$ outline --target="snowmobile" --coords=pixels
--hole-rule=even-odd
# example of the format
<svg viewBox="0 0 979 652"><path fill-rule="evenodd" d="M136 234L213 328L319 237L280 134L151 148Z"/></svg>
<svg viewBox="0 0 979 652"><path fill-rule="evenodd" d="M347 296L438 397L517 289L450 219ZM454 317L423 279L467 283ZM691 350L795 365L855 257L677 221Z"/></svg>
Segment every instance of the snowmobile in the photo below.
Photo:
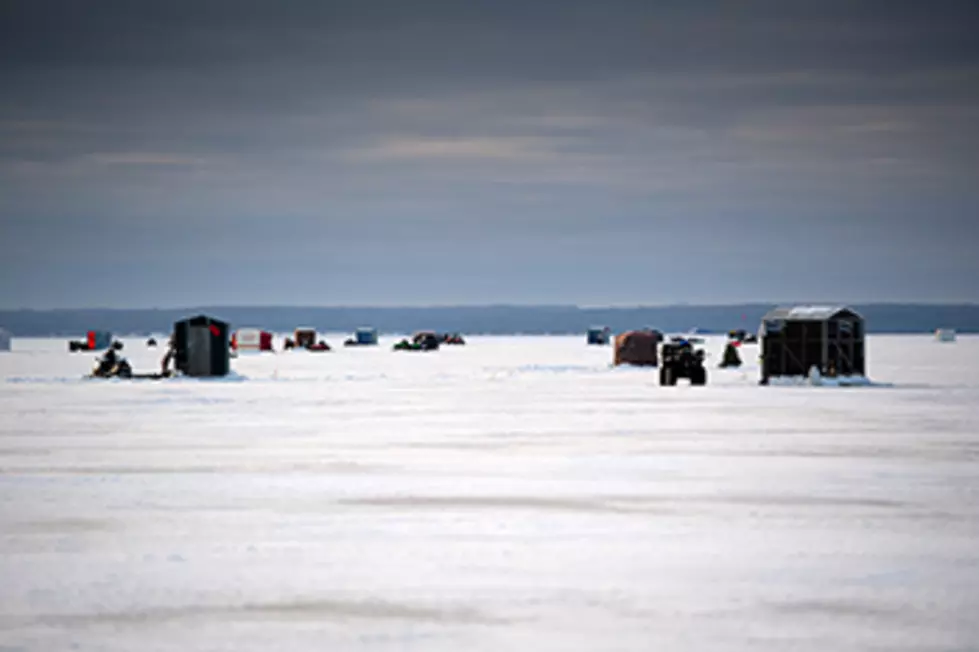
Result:
<svg viewBox="0 0 979 652"><path fill-rule="evenodd" d="M394 350L419 351L438 351L440 343L436 334L429 332L422 332L414 335L411 341L404 339L392 346Z"/></svg>
<svg viewBox="0 0 979 652"><path fill-rule="evenodd" d="M109 363L101 358L97 358L91 376L97 378L133 378L133 372L130 363L124 358L119 358L113 363Z"/></svg>
<svg viewBox="0 0 979 652"><path fill-rule="evenodd" d="M159 380L169 378L174 376L174 372L167 370L162 372L150 373L134 373L128 360L122 359L110 368L105 368L101 360L97 359L96 363L91 374L87 377L95 379L107 379L118 378L128 380Z"/></svg>
<svg viewBox="0 0 979 652"><path fill-rule="evenodd" d="M119 353L123 347L121 342L115 342L103 356L98 358L89 377L107 379L111 378L132 379L150 379L155 380L169 377L173 374L165 368L162 373L144 374L135 374L128 360Z"/></svg>

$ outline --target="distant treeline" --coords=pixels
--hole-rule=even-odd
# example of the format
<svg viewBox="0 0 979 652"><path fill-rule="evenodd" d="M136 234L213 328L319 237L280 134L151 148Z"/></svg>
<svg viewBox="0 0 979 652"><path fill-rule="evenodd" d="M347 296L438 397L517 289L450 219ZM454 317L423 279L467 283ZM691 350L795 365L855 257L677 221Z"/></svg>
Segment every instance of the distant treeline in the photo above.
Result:
<svg viewBox="0 0 979 652"><path fill-rule="evenodd" d="M726 306L678 306L615 308L584 308L572 306L395 307L190 307L183 309L82 309L35 311L31 310L0 311L0 326L19 336L76 336L90 329L106 329L121 335L169 332L174 321L198 314L206 314L228 321L234 326L255 326L278 332L288 332L299 326L310 326L322 332L349 332L360 326L373 326L383 333L408 333L421 330L478 334L578 334L593 326L609 326L614 332L647 327L667 332L680 332L695 328L710 332L726 332L732 329L756 330L763 315L775 306L768 304L746 304ZM953 328L962 333L979 332L979 305L919 304L865 304L853 306L865 317L868 331L878 333L925 333L940 328Z"/></svg>

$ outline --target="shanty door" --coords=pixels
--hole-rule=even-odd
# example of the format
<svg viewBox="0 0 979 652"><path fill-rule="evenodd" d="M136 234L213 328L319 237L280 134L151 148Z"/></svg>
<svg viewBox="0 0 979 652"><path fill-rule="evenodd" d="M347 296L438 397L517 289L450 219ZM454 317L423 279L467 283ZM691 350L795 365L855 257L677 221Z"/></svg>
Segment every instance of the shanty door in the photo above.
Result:
<svg viewBox="0 0 979 652"><path fill-rule="evenodd" d="M211 375L211 351L212 335L207 325L196 325L190 327L188 337L188 355L186 375L199 377Z"/></svg>

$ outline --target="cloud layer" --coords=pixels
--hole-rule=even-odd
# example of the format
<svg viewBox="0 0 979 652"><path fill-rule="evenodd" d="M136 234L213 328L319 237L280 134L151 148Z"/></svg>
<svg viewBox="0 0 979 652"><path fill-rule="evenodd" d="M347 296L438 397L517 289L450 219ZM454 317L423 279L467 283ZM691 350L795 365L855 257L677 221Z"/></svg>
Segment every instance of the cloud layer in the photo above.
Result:
<svg viewBox="0 0 979 652"><path fill-rule="evenodd" d="M970 2L750 2L718 11L716 3L648 2L264 2L77 3L43 0L3 3L0 17L0 306L161 305L196 303L646 303L824 298L844 300L978 300L977 177L979 170L979 42L973 36L979 10Z"/></svg>

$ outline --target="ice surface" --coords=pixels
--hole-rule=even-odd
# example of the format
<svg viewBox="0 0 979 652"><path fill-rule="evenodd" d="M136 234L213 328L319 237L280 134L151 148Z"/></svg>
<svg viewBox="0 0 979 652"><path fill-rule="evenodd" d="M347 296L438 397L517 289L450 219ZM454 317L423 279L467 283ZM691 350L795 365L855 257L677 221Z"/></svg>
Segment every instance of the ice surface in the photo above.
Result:
<svg viewBox="0 0 979 652"><path fill-rule="evenodd" d="M770 379L769 384L773 386L800 386L807 385L825 387L866 387L883 386L863 376L814 377L796 376L778 377Z"/></svg>
<svg viewBox="0 0 979 652"><path fill-rule="evenodd" d="M588 347L583 337L467 338L469 345L428 353L389 351L394 338L381 338L381 346L239 357L233 362L238 382L84 381L94 354L68 354L64 340L14 340L14 352L0 354L0 650L278 650L573 651L728 650L971 650L979 640L979 341L967 335L947 347L928 336L869 338L868 375L887 386L866 388L758 387L758 366L711 372L708 387L658 387L656 370L609 368L611 347ZM132 338L125 350L136 371L154 371L163 352ZM720 360L723 340L708 338L712 367ZM753 363L757 346L745 345L742 356Z"/></svg>

